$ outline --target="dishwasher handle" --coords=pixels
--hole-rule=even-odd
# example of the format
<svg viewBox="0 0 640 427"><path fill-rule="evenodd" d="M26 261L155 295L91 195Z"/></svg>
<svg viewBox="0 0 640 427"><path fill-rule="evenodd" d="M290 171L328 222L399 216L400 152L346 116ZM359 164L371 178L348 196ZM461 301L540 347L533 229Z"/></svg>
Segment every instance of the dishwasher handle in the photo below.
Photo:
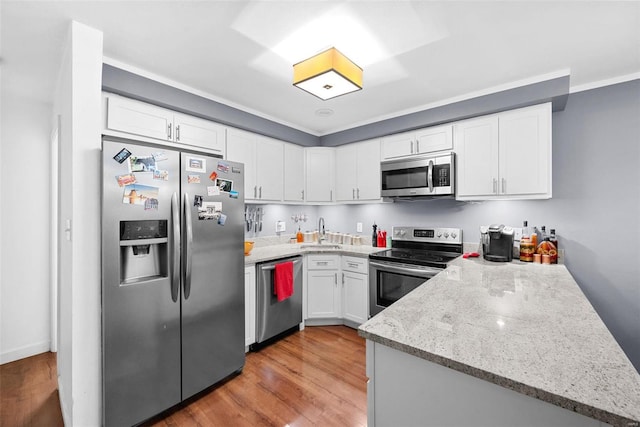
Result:
<svg viewBox="0 0 640 427"><path fill-rule="evenodd" d="M259 268L264 271L273 270L275 269L275 264L271 263L270 264L260 265L260 267ZM302 261L300 260L302 259L298 258L292 261L294 265ZM288 260L286 259L282 261L280 261L277 263L283 262L287 262Z"/></svg>

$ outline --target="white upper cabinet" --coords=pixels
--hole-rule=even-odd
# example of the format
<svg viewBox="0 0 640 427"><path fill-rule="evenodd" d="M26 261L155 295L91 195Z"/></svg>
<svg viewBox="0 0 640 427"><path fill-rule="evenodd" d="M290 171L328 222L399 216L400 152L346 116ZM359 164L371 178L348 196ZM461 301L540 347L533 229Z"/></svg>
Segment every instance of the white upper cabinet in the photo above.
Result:
<svg viewBox="0 0 640 427"><path fill-rule="evenodd" d="M543 199L552 197L551 154L551 104L547 103L456 123L454 133L454 149L456 153L457 181L456 198L463 200L472 200L501 198L524 199Z"/></svg>
<svg viewBox="0 0 640 427"><path fill-rule="evenodd" d="M295 144L288 143L284 143L284 201L289 202L296 202L300 203L304 202L305 178L305 156L303 147Z"/></svg>
<svg viewBox="0 0 640 427"><path fill-rule="evenodd" d="M382 160L387 160L452 149L453 145L453 126L450 124L446 125L431 127L409 132L389 136L382 139Z"/></svg>
<svg viewBox="0 0 640 427"><path fill-rule="evenodd" d="M489 116L462 122L455 125L455 145L457 178L456 193L457 198L469 196L492 196L496 195L499 172L498 167L498 116Z"/></svg>
<svg viewBox="0 0 640 427"><path fill-rule="evenodd" d="M183 114L135 100L109 94L105 96L107 104L105 125L106 130L126 133L148 138L158 139L207 149L217 154L225 156L225 140L226 128L214 122Z"/></svg>
<svg viewBox="0 0 640 427"><path fill-rule="evenodd" d="M336 201L344 201L348 202L357 201L371 201L380 199L380 140L374 140L351 144L344 145L336 149Z"/></svg>
<svg viewBox="0 0 640 427"><path fill-rule="evenodd" d="M551 103L507 112L499 115L499 135L500 143L499 162L501 174L500 181L500 192L504 194L527 197L532 196L539 196L543 198L551 198L552 192L551 114Z"/></svg>
<svg viewBox="0 0 640 427"><path fill-rule="evenodd" d="M311 147L305 149L305 173L306 177L305 182L306 189L305 194L306 201L312 203L323 202L334 202L334 182L335 149L331 147Z"/></svg>
<svg viewBox="0 0 640 427"><path fill-rule="evenodd" d="M248 132L229 128L227 138L227 159L245 164L244 180L245 184L245 200L252 201L282 201L283 193L283 171L284 165L283 142Z"/></svg>
<svg viewBox="0 0 640 427"><path fill-rule="evenodd" d="M179 113L174 113L174 122L175 142L198 147L203 147L220 153L224 155L226 138L225 137L226 128L213 122L199 118Z"/></svg>

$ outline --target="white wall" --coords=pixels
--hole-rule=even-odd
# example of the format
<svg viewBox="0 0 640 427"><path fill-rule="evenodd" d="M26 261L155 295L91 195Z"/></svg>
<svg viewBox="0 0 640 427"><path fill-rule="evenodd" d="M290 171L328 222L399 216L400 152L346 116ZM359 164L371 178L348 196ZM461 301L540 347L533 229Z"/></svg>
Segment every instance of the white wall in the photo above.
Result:
<svg viewBox="0 0 640 427"><path fill-rule="evenodd" d="M101 390L100 263L100 197L101 99L102 33L77 22L72 22L66 51L60 71L58 90L55 97L54 115L61 115L60 136L61 155L60 221L61 225L60 264L60 299L58 371L59 379L59 392L65 425L96 426L101 424ZM69 220L72 226L69 240L64 231L64 225Z"/></svg>
<svg viewBox="0 0 640 427"><path fill-rule="evenodd" d="M0 203L2 211L1 225L0 314L0 364L48 351L50 347L50 291L49 270L50 242L49 221L50 131L49 120L52 106L14 95L9 88L3 88L1 122L1 180Z"/></svg>

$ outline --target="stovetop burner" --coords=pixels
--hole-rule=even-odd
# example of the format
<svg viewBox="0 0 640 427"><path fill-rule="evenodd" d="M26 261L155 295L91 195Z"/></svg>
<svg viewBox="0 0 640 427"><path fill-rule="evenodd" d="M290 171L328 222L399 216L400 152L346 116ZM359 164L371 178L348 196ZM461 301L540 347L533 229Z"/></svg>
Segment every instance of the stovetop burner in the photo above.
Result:
<svg viewBox="0 0 640 427"><path fill-rule="evenodd" d="M460 254L454 254L435 252L431 252L426 250L406 249L392 249L394 248L375 253L370 255L370 258L374 259L392 261L411 264L445 268L448 262L456 258Z"/></svg>

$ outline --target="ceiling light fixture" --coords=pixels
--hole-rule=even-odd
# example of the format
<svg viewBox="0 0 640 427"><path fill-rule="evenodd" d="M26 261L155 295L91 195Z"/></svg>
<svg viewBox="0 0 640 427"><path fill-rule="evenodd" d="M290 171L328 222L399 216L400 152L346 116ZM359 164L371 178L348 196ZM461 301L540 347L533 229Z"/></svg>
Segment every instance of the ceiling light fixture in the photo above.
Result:
<svg viewBox="0 0 640 427"><path fill-rule="evenodd" d="M334 47L329 49L298 63L293 65L293 84L299 88L308 92L323 100L327 100L342 95L362 89L362 80L363 70L341 53Z"/></svg>

